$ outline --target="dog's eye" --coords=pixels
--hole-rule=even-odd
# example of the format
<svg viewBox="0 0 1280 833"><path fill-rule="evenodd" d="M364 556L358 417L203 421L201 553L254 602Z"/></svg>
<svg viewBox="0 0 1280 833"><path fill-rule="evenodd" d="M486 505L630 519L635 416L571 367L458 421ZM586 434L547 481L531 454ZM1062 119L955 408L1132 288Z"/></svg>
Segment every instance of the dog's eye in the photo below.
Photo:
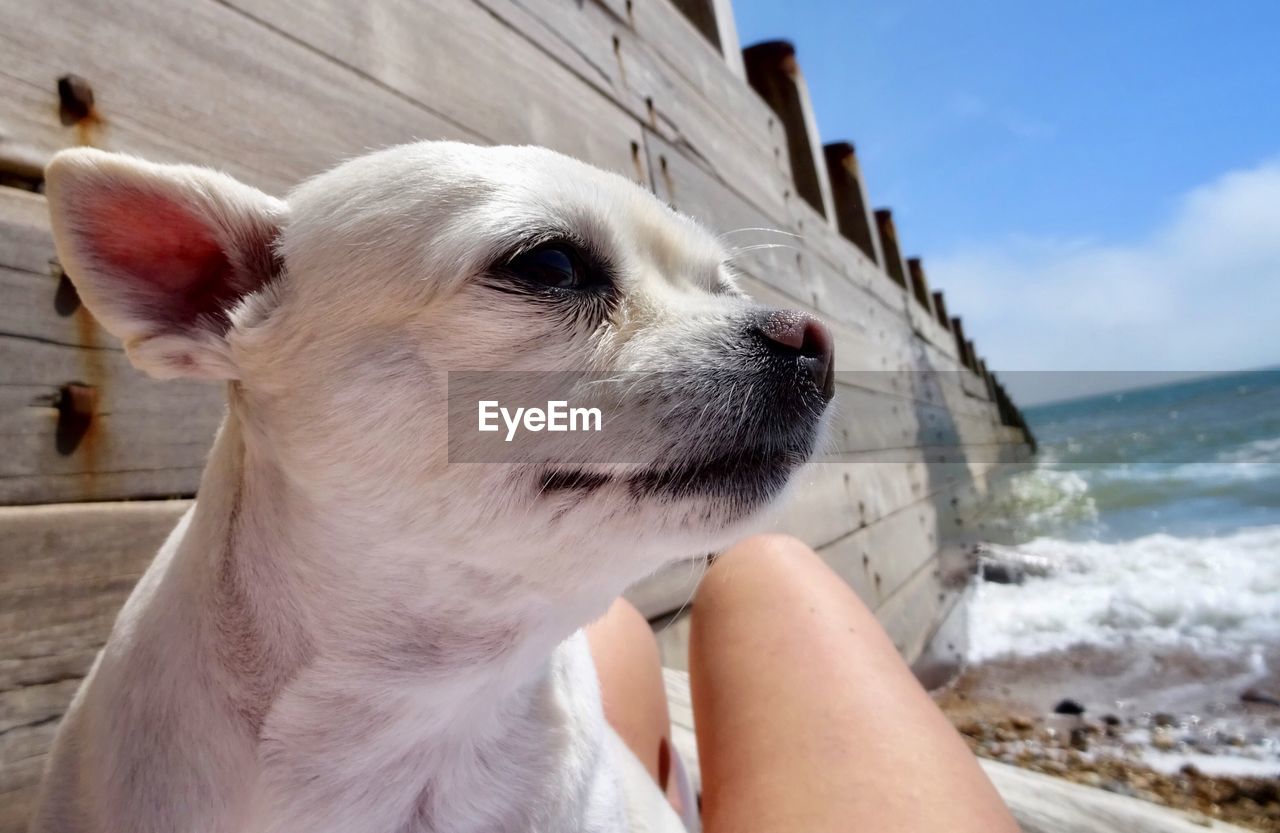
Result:
<svg viewBox="0 0 1280 833"><path fill-rule="evenodd" d="M564 289L574 289L582 287L587 281L587 270L578 253L567 245L560 243L546 244L516 256L507 266L511 271L528 281L550 287Z"/></svg>

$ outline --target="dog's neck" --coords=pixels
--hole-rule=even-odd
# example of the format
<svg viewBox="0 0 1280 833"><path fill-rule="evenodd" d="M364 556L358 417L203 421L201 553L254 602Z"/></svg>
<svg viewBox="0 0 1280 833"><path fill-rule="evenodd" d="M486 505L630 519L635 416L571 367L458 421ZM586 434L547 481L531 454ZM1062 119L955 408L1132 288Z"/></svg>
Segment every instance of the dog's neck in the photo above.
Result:
<svg viewBox="0 0 1280 833"><path fill-rule="evenodd" d="M408 539L360 507L320 505L290 483L268 452L255 447L244 405L232 388L231 407L212 451L186 541L196 562L188 570L206 610L217 658L238 686L239 709L259 727L282 687L317 659L392 684L431 690L436 709L453 707L471 713L487 707L500 709L546 672L554 648L608 604L608 593L598 593L578 605L550 604L519 588L511 577L481 571L457 549L441 549L437 541Z"/></svg>
<svg viewBox="0 0 1280 833"><path fill-rule="evenodd" d="M597 685L580 626L608 604L547 605L503 579L464 565L476 563L456 551L434 551L431 542L406 540L345 508L316 506L256 447L233 391L232 406L215 442L198 501L166 576L170 611L192 604L167 621L198 633L195 662L218 669L209 697L242 720L245 741L260 748L257 802L268 801L272 817L319 818L314 829L342 829L376 817L390 820L386 829L400 829L407 818L431 819L431 830L563 829L600 795L597 769L603 728Z"/></svg>

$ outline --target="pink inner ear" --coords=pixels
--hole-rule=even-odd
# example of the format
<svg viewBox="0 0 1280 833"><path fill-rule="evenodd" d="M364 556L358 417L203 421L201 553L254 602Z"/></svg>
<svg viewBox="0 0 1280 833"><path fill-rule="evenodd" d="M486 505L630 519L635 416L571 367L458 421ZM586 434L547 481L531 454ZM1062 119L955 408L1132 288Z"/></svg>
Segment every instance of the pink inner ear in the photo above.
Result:
<svg viewBox="0 0 1280 833"><path fill-rule="evenodd" d="M232 265L209 225L186 207L170 198L134 189L127 189L92 195L81 204L83 241L98 268L125 283L120 288L136 303L143 303L142 315L160 325L161 330L185 329L204 316L225 324L226 314L244 289L235 285Z"/></svg>

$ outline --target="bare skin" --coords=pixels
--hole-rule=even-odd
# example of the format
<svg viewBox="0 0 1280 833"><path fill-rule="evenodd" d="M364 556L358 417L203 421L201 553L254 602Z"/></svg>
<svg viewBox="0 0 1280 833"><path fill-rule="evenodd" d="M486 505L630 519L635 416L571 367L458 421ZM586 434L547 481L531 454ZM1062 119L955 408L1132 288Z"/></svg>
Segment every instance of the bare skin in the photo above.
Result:
<svg viewBox="0 0 1280 833"><path fill-rule="evenodd" d="M1017 833L1018 827L969 750L914 677L872 614L845 583L806 544L785 536L758 536L740 543L713 562L694 600L690 656L692 694L702 776L704 829L711 833L869 830L879 833ZM660 750L667 748L666 704L656 646L642 648L632 643L653 642L650 634L635 627L640 615L622 601L588 634L601 672L607 719L657 778Z"/></svg>
<svg viewBox="0 0 1280 833"><path fill-rule="evenodd" d="M587 636L600 680L603 705L607 721L637 757L679 810L676 788L670 780L670 720L657 644L647 621L637 609L625 600L619 598L604 616L587 628Z"/></svg>

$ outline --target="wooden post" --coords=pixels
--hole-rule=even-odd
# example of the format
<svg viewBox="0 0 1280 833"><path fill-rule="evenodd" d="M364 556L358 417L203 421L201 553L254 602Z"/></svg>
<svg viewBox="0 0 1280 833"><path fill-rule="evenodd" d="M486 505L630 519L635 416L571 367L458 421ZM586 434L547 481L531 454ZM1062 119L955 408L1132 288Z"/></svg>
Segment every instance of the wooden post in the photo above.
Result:
<svg viewBox="0 0 1280 833"><path fill-rule="evenodd" d="M952 326L951 327L956 343L957 355L964 366L969 366L966 348L966 342L962 320L958 315L951 319Z"/></svg>
<svg viewBox="0 0 1280 833"><path fill-rule="evenodd" d="M1002 384L997 380L995 386L1002 423L1009 426L1018 426L1019 418L1016 409L1004 388Z"/></svg>
<svg viewBox="0 0 1280 833"><path fill-rule="evenodd" d="M932 315L934 314L928 282L921 258L917 257L908 259L907 263L911 282L911 288L916 299L924 309Z"/></svg>
<svg viewBox="0 0 1280 833"><path fill-rule="evenodd" d="M947 311L944 295L942 291L935 291L932 293L934 310L939 323L946 329L950 330L951 326L951 321Z"/></svg>
<svg viewBox="0 0 1280 833"><path fill-rule="evenodd" d="M797 193L828 220L834 216L829 180L807 87L795 56L794 46L787 41L769 41L749 47L742 51L748 82L776 113L784 128L787 139L793 179Z"/></svg>
<svg viewBox="0 0 1280 833"><path fill-rule="evenodd" d="M995 378L993 373L992 379L996 395L996 402L1002 425L1012 425L1012 415L1010 410L1008 401L1002 386Z"/></svg>
<svg viewBox="0 0 1280 833"><path fill-rule="evenodd" d="M890 209L884 208L875 210L874 215L883 252L884 261L883 265L886 272L894 281L903 287L907 287L906 276L901 254L896 229Z"/></svg>
<svg viewBox="0 0 1280 833"><path fill-rule="evenodd" d="M883 255L854 146L846 141L824 145L825 161L829 178L837 228L842 235L853 243L877 265L883 265Z"/></svg>
<svg viewBox="0 0 1280 833"><path fill-rule="evenodd" d="M979 373L983 378L988 391L989 399L994 403L997 398L994 383L994 379L988 371L985 359L979 359L978 362Z"/></svg>
<svg viewBox="0 0 1280 833"><path fill-rule="evenodd" d="M741 78L746 77L732 8L731 0L673 0L675 6L724 57L734 74Z"/></svg>

